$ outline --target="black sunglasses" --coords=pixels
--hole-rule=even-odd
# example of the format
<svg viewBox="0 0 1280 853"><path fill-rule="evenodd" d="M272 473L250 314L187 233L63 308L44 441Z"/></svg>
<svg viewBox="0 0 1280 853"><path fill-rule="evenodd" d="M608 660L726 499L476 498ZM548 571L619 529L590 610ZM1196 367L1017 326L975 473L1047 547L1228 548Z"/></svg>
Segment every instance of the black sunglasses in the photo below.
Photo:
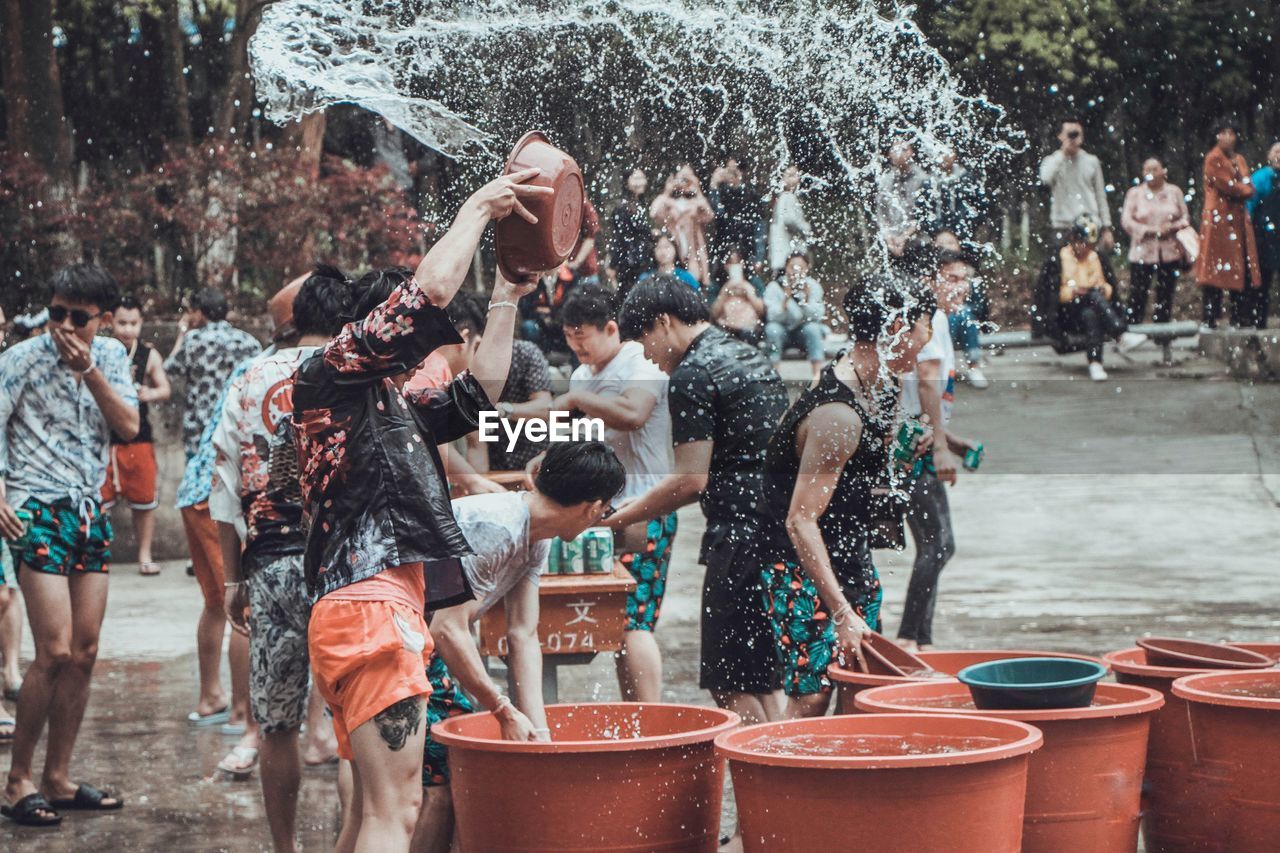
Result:
<svg viewBox="0 0 1280 853"><path fill-rule="evenodd" d="M614 515L618 510L612 505L608 505L601 516L601 520L607 519Z"/></svg>
<svg viewBox="0 0 1280 853"><path fill-rule="evenodd" d="M94 319L102 316L102 312L91 314L81 309L71 309L58 305L50 305L48 309L48 315L51 322L55 324L61 324L69 315L75 328L84 328Z"/></svg>

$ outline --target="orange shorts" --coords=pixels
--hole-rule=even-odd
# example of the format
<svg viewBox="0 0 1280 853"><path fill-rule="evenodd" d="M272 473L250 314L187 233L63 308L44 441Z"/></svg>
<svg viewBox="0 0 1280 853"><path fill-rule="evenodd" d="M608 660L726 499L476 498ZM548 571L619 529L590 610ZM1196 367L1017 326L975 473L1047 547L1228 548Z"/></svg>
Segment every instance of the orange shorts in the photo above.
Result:
<svg viewBox="0 0 1280 853"><path fill-rule="evenodd" d="M408 697L430 695L431 687L426 671L434 645L423 616L403 604L383 601L330 599L325 597L313 605L308 626L308 647L315 684L332 712L339 757L351 759L350 733L388 707Z"/></svg>
<svg viewBox="0 0 1280 853"><path fill-rule="evenodd" d="M148 442L112 445L106 479L102 489L101 500L104 506L113 505L121 496L133 510L151 510L157 508L157 469L153 443Z"/></svg>
<svg viewBox="0 0 1280 853"><path fill-rule="evenodd" d="M225 602L225 577L217 528L210 514L207 502L202 502L193 506L183 507L180 511L187 540L195 577L201 589L207 608L222 610Z"/></svg>

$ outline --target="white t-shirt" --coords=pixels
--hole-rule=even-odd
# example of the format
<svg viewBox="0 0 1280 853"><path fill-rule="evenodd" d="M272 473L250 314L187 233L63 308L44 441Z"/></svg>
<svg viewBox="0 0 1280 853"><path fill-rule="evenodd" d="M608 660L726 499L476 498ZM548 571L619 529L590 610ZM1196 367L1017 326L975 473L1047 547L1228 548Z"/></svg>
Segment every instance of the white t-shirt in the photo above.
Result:
<svg viewBox="0 0 1280 853"><path fill-rule="evenodd" d="M549 552L550 539L531 541L529 533L530 514L522 492L504 492L466 496L452 501L454 515L467 541L475 553L462 558L463 569L483 613L500 601L526 577L536 585Z"/></svg>
<svg viewBox="0 0 1280 853"><path fill-rule="evenodd" d="M571 377L571 390L588 392L602 396L620 396L632 389L640 389L656 397L656 405L643 426L636 430L626 431L606 427L604 440L616 453L625 470L626 478L623 490L616 500L641 496L673 470L670 417L667 401L668 377L655 365L645 358L642 345L634 341L624 342L617 354L597 372L584 364L575 369Z"/></svg>
<svg viewBox="0 0 1280 853"><path fill-rule="evenodd" d="M932 338L918 353L917 362L936 360L941 361L942 392L941 409L944 425L950 421L953 407L956 360L946 315L941 309L935 311L932 320ZM919 396L919 381L918 372L913 370L903 377L902 403L906 414L918 418L923 412Z"/></svg>

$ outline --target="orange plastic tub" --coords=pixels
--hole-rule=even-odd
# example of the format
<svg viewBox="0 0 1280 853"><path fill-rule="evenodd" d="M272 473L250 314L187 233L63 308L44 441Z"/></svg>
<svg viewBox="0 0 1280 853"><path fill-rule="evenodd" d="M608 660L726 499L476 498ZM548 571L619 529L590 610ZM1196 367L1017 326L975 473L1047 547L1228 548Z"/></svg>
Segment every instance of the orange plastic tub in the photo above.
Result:
<svg viewBox="0 0 1280 853"><path fill-rule="evenodd" d="M1207 673L1180 678L1172 684L1173 694L1188 703L1191 733L1202 776L1208 780L1208 812L1220 820L1215 845L1204 849L1234 853L1272 853L1280 848L1280 669L1223 673Z"/></svg>
<svg viewBox="0 0 1280 853"><path fill-rule="evenodd" d="M1024 723L987 717L907 714L859 714L761 724L722 734L715 740L718 753L729 760L745 852L787 853L823 849L872 849L908 853L1016 853L1021 849L1023 814L1027 777L1027 756L1043 743L1040 731Z"/></svg>
<svg viewBox="0 0 1280 853"><path fill-rule="evenodd" d="M879 687L863 691L855 699L859 710L870 713L894 713L979 714L1033 724L1043 732L1045 746L1030 756L1022 848L1025 853L1060 853L1064 851L1089 851L1093 853L1131 853L1136 849L1140 811L1141 789L1151 715L1165 703L1160 692L1145 687L1099 683L1091 707L1063 709L975 711L968 688L951 680Z"/></svg>
<svg viewBox="0 0 1280 853"><path fill-rule="evenodd" d="M1166 704L1153 716L1144 786L1142 836L1147 853L1199 853L1221 849L1223 831L1219 817L1209 811L1214 780L1196 761L1186 701L1172 693L1172 683L1180 677L1218 670L1201 670L1147 665L1144 649L1134 647L1107 653L1103 658L1112 668L1118 682L1157 689L1165 695ZM1280 654L1280 643L1238 643L1234 645L1273 657Z"/></svg>
<svg viewBox="0 0 1280 853"><path fill-rule="evenodd" d="M459 845L467 853L486 851L715 851L718 844L724 763L712 747L715 737L740 725L736 713L713 708L668 704L604 703L546 707L552 737L551 743L502 741L497 721L489 712L453 717L432 728L433 737L448 747Z"/></svg>
<svg viewBox="0 0 1280 853"><path fill-rule="evenodd" d="M1040 657L1061 657L1086 660L1103 663L1100 659L1081 655L1053 652L1017 650L950 650L921 652L917 656L934 669L936 673L902 676L864 673L831 665L828 670L829 676L837 687L836 714L858 714L855 702L856 695L862 690L872 687L918 682L955 676L962 669L970 665L1005 658Z"/></svg>

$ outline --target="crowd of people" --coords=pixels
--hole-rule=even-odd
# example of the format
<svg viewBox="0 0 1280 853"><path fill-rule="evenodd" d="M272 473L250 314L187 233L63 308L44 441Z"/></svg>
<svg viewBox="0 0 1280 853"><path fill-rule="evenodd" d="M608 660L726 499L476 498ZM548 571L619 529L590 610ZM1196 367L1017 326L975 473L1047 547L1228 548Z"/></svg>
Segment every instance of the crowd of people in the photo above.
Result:
<svg viewBox="0 0 1280 853"><path fill-rule="evenodd" d="M105 608L111 536L108 502L126 500L139 538L139 570L151 576L158 566L142 546L156 504L154 439L146 407L181 389L185 470L177 498L203 606L197 629L199 680L188 722L240 737L218 768L233 779L259 774L273 846L293 849L301 766L338 756L344 813L338 849L449 850L452 828L447 749L431 738L432 725L457 714L489 710L508 739L552 738L542 701L538 587L553 536L569 541L591 526L612 529L618 564L634 578L616 676L625 699L660 701L663 665L655 636L677 533L677 509L697 500L706 519L700 686L749 721L823 712L830 697L829 663L856 658L863 633L880 627L880 585L871 556L873 526L889 515L913 530L921 547L899 639L906 646L928 645L938 574L953 550L943 483L955 482L956 454L974 445L948 432L954 360L945 308L969 290L958 253L923 253L919 274L871 276L843 298L851 344L831 361L814 352L816 380L793 404L765 348L716 326L702 290L668 270L639 277L622 297L598 286L575 286L556 318L577 366L559 398L529 382L507 400L522 348L519 305L545 282L496 280L487 300L459 290L488 221L526 212L520 200L540 194L531 170L493 181L472 196L417 269L378 269L355 280L325 265L285 286L269 303L274 330L268 349L228 322L225 295L197 290L185 307L182 331L167 359L142 342L142 311L101 268L76 264L57 273L46 332L0 354L0 534L6 539L2 606L21 588L37 652L20 687L3 815L23 825L56 826L67 811L123 809L125 796L76 779L70 763L88 695ZM471 443L482 411L521 421L554 409L603 421L604 439L555 442L501 461L524 469L526 488L510 492L476 469L495 448ZM499 604L505 609L511 697L489 677L471 632L481 615ZM784 283L758 300L822 304L802 253L784 258ZM915 474L892 464L891 444L904 417L931 425L911 442ZM221 662L228 622L231 696L224 693ZM47 722L47 752L39 777L32 763Z"/></svg>

